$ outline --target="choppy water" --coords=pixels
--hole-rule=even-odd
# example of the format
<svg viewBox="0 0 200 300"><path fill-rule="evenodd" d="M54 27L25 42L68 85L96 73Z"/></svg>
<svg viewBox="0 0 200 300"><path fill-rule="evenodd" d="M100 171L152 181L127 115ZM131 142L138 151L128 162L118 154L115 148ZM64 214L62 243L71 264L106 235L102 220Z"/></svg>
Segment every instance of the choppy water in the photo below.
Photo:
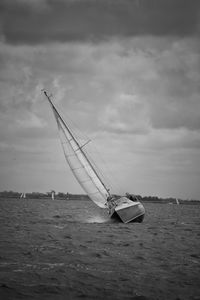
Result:
<svg viewBox="0 0 200 300"><path fill-rule="evenodd" d="M200 207L192 205L145 204L146 215L143 223L135 223L125 224L111 221L107 213L88 201L63 201L11 199L0 200L0 242L0 299L45 299L52 300L85 298L86 299L161 299L165 300L172 299L197 299L200 295L199 281L200 259L199 251L200 247L200 221L199 217Z"/></svg>

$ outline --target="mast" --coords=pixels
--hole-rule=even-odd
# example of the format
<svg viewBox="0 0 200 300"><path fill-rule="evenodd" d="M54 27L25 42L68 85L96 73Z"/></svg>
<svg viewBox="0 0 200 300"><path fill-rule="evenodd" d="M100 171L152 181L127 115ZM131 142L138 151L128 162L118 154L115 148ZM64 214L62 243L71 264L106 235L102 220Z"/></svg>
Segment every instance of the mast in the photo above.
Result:
<svg viewBox="0 0 200 300"><path fill-rule="evenodd" d="M86 145L89 141L85 143L82 147L76 139L74 135L65 122L59 113L55 106L52 102L50 98L50 97L45 90L41 90L45 93L44 94L48 100L53 109L59 117L64 126L69 133L73 140L77 146L78 147L77 150L80 150L82 154L85 158L87 162L102 185L105 189L107 192L109 196L110 194L109 189L107 188L96 171L94 167L88 158L86 154L83 150L82 148Z"/></svg>

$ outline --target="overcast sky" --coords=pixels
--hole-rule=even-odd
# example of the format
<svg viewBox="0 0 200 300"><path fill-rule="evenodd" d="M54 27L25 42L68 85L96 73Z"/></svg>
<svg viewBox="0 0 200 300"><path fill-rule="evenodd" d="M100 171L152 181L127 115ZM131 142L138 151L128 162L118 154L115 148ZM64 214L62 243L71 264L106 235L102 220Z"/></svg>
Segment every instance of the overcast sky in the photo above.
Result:
<svg viewBox="0 0 200 300"><path fill-rule="evenodd" d="M78 193L82 191L66 164L58 136L55 120L48 104L41 92L41 88L46 88L53 96L54 101L66 120L74 121L94 142L104 161L113 184L113 192L128 192L143 195L154 195L164 197L176 197L186 199L200 199L200 18L200 0L35 0L1 0L0 7L0 190L12 190L24 192L40 191L44 192L53 189L57 191Z"/></svg>

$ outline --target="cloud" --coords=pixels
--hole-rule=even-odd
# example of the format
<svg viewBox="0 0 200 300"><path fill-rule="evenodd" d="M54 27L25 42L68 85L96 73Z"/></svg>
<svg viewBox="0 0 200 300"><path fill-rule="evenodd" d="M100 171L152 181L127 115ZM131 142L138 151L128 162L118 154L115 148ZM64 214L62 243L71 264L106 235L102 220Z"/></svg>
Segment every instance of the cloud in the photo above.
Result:
<svg viewBox="0 0 200 300"><path fill-rule="evenodd" d="M157 61L157 67L156 65L157 74L161 80L157 80L157 89L155 89L154 94L150 94L149 96L152 100L151 118L152 124L155 128L179 128L184 127L193 130L198 130L200 127L199 111L200 107L199 99L200 91L199 85L197 83L200 79L200 74L199 70L200 66L200 57L198 51L200 47L199 43L195 44L192 40L184 40L173 42L171 49L161 52Z"/></svg>
<svg viewBox="0 0 200 300"><path fill-rule="evenodd" d="M36 115L32 113L32 114L29 113L27 114L21 119L16 120L16 124L20 129L24 129L25 128L29 130L31 129L29 128L42 128L47 125L46 124L46 123L37 116Z"/></svg>
<svg viewBox="0 0 200 300"><path fill-rule="evenodd" d="M147 133L149 129L149 125L148 122L149 120L145 106L145 104L140 101L137 97L133 95L122 94L117 98L112 101L105 107L105 111L102 114L100 118L100 123L102 124L102 128L105 128L106 130L110 130L117 133L129 133L138 134Z"/></svg>
<svg viewBox="0 0 200 300"><path fill-rule="evenodd" d="M199 34L199 13L200 5L198 0L189 1L185 0L170 0L166 1L154 0L136 0L132 1L126 0L86 0L80 1L62 0L47 1L43 0L31 1L17 0L19 1L5 1L1 2L1 21L2 35L7 42L13 44L37 44L55 41L59 42L74 41L100 41L114 37L128 37L149 35L160 36L177 36L181 37L190 35Z"/></svg>
<svg viewBox="0 0 200 300"><path fill-rule="evenodd" d="M185 182L189 173L193 179L197 178L200 140L199 131L200 110L199 105L199 81L200 71L199 40L195 37L178 38L170 37L141 36L132 38L114 38L97 44L93 43L54 43L50 45L12 45L1 41L0 54L0 106L1 146L3 155L1 159L1 173L9 181L8 171L18 176L17 170L20 166L32 172L34 178L23 176L20 182L14 183L13 174L11 180L14 186L23 186L23 182L29 184L34 180L39 188L42 184L35 174L43 174L47 181L52 182L51 175L55 172L59 182L55 183L56 189L61 187L60 181L67 192L63 177L64 157L58 140L56 124L50 107L41 92L41 88L46 88L48 92L53 94L53 100L65 119L71 123L76 123L81 130L96 140L98 147L116 176L119 183L127 190L134 188L136 193L168 195L179 194L172 181ZM166 180L170 183L171 190L167 191ZM77 192L77 187L74 182L70 186ZM184 196L189 194L183 186ZM71 177L67 170L67 176ZM195 196L200 192L196 191ZM192 189L188 188L192 194Z"/></svg>
<svg viewBox="0 0 200 300"><path fill-rule="evenodd" d="M199 101L200 89L198 84L200 77L200 66L199 43L197 39L186 39L174 40L169 38L168 42L163 39L144 37L131 39L115 40L97 45L91 44L56 44L51 47L45 46L32 47L28 46L11 46L2 44L1 53L2 60L0 77L1 93L1 110L14 110L31 111L43 118L39 106L41 102L41 89L44 87L54 94L55 101L70 113L76 113L81 125L89 128L91 120L98 120L93 127L97 129L102 126L106 130L112 130L124 132L147 133L150 128L163 129L174 129L183 127L190 130L198 130L200 125L199 111ZM144 40L146 40L146 47L144 48Z"/></svg>

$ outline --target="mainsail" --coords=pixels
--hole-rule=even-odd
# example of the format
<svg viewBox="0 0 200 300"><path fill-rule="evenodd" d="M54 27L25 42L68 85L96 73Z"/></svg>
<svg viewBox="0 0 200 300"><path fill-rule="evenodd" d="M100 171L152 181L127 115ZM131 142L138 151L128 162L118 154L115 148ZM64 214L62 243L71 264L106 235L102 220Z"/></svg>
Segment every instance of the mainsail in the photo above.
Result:
<svg viewBox="0 0 200 300"><path fill-rule="evenodd" d="M80 184L91 200L97 204L100 208L106 208L106 200L109 195L109 191L104 184L89 159L83 148L87 144L80 145L73 133L69 127L65 122L58 112L45 90L44 93L48 100L51 105L56 121L58 126L59 134L65 157L73 173Z"/></svg>

